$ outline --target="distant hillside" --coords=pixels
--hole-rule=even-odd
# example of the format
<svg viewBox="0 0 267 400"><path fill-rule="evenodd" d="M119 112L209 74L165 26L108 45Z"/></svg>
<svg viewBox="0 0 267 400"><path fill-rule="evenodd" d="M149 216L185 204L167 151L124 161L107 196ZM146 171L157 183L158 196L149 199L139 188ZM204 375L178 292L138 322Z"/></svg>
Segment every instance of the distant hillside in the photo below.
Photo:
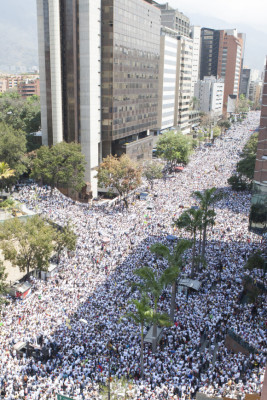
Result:
<svg viewBox="0 0 267 400"><path fill-rule="evenodd" d="M2 70L4 66L16 66L14 67L24 66L29 67L38 64L37 24L36 0L28 0L24 1L20 0L1 1L0 26L0 71L7 72Z"/></svg>

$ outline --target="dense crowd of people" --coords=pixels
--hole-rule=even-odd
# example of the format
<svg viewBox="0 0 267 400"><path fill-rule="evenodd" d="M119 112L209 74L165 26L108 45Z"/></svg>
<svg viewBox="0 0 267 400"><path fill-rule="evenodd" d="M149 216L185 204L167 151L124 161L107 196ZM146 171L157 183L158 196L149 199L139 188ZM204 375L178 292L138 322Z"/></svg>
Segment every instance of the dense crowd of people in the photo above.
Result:
<svg viewBox="0 0 267 400"><path fill-rule="evenodd" d="M51 197L49 188L33 185L22 188L18 196L27 206L61 225L71 220L77 235L76 252L62 254L57 272L47 282L31 278L32 294L25 300L13 300L1 309L0 363L1 393L3 399L54 400L58 392L77 400L102 398L101 387L107 383L110 368L112 379L111 391L115 390L115 380L128 379L127 395L136 400L161 399L193 399L198 391L208 394L242 399L245 393L259 392L262 384L266 359L266 297L259 295L256 305L240 301L243 288L244 265L250 253L265 246L259 235L248 231L248 217L251 195L247 192L233 192L226 183L235 168L240 151L259 123L259 112L250 112L244 123L234 124L228 133L232 140L217 139L212 147L197 149L184 171L157 181L150 193L149 210L147 201L139 201L133 193L128 211L119 202L102 206L81 204L65 197L55 189ZM174 230L173 221L185 208L195 205L197 201L190 195L194 191L215 187L225 195L215 206L217 224L207 232L207 267L196 274L202 284L200 290L187 295L181 290L176 295L175 325L164 329L156 354L152 353L151 344L145 344L143 380L140 371L140 328L124 316L131 308L128 300L140 297L138 290L133 291L130 282L137 279L133 273L135 269L147 265L155 269L165 267L166 263L150 252L151 243L160 242L170 245L166 235L171 234L190 238L189 232ZM256 350L248 356L242 353L233 354L225 345L225 336L230 329ZM27 356L19 357L13 347L18 342L40 343L40 357ZM159 310L170 312L171 287L166 287L159 300ZM255 280L263 281L262 271L249 272ZM190 273L190 251L183 274ZM111 341L114 351L106 350Z"/></svg>

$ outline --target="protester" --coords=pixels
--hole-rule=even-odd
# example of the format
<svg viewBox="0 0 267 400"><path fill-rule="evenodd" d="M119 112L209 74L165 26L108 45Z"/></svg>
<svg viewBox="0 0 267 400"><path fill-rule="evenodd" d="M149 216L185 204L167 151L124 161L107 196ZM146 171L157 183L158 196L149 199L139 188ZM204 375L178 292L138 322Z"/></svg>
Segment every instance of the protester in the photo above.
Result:
<svg viewBox="0 0 267 400"><path fill-rule="evenodd" d="M124 209L121 203L92 207L72 201L56 190L51 197L49 188L33 185L22 188L17 197L30 209L35 210L59 224L72 223L78 238L76 251L71 254L64 253L61 257L58 272L46 282L31 278L33 289L31 296L25 300L12 301L1 309L0 363L2 399L50 400L55 399L57 392L76 399L101 399L100 385L106 384L109 372L109 355L111 375L120 379L124 377L130 380L129 395L138 400L153 399L193 399L198 391L211 395L244 398L244 394L260 391L266 361L266 298L259 295L256 312L253 305L240 302L243 286L244 265L250 253L265 246L257 235L248 231L248 217L251 195L247 192L236 193L229 188L227 181L235 168L239 153L253 131L259 125L259 112L250 112L243 124L234 124L228 134L233 140L216 139L214 146L206 150L198 149L183 172L156 182L153 189L153 209L147 209L147 202L138 200L132 195L129 210ZM157 353L153 354L150 345L146 345L144 359L145 368L143 381L140 374L140 328L122 316L130 310L129 299L139 297L138 291L133 291L129 283L137 278L132 274L135 269L145 265L155 268L163 268L167 265L165 261L159 260L149 251L150 245L158 241L168 245L166 236L170 234L191 238L188 232L174 230L173 222L183 211L183 207L195 205L197 201L190 196L193 191L216 187L225 195L215 206L217 225L208 231L207 244L207 267L196 274L202 284L200 291L187 296L182 292L177 293L174 326L165 329ZM225 338L229 329L257 350L248 356L241 353L234 354L225 347ZM12 346L19 342L40 343L40 357L18 357ZM171 288L167 287L159 301L159 310L170 312ZM257 270L251 273L254 279L262 282L262 272ZM190 252L188 252L184 273L190 273ZM111 341L114 349L110 355L106 344Z"/></svg>

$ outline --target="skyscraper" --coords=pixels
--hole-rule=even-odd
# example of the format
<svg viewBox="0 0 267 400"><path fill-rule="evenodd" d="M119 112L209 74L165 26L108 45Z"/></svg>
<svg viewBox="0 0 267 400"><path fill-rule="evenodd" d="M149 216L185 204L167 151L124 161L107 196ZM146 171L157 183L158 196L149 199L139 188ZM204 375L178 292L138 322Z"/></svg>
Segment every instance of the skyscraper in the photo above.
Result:
<svg viewBox="0 0 267 400"><path fill-rule="evenodd" d="M135 160L150 158L152 153L153 139L149 134L150 129L157 127L159 65L160 49L160 10L149 1L137 0L127 0L127 8L124 0L102 0L102 139L102 157L112 154L120 155L125 153Z"/></svg>
<svg viewBox="0 0 267 400"><path fill-rule="evenodd" d="M227 111L228 96L234 96L238 97L239 93L239 87L241 71L242 60L243 52L243 35L237 33L236 29L230 29L228 30L221 30L220 33L219 51L218 58L218 78L224 78L225 87L224 85L224 113L228 112Z"/></svg>
<svg viewBox="0 0 267 400"><path fill-rule="evenodd" d="M42 139L44 145L52 145L62 141L70 142L74 141L81 144L81 148L87 163L85 178L94 197L97 193L97 187L95 167L99 164L101 136L100 132L101 108L100 104L101 88L101 46L101 22L100 0L37 0L40 80Z"/></svg>
<svg viewBox="0 0 267 400"><path fill-rule="evenodd" d="M204 80L204 76L213 76L217 77L218 71L218 57L219 53L220 31L208 28L201 28L201 48L200 71L200 80Z"/></svg>

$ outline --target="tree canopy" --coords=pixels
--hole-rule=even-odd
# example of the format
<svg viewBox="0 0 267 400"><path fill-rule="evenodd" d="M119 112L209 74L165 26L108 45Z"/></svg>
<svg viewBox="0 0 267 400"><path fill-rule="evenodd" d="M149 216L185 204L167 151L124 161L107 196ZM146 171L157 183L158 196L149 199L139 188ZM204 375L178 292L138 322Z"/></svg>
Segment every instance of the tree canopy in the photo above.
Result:
<svg viewBox="0 0 267 400"><path fill-rule="evenodd" d="M22 220L18 218L11 219L6 221L0 225L0 245L5 259L11 262L13 266L18 266L22 272L26 271L28 275L30 271L36 269L45 271L48 268L52 254L55 252L59 255L63 249L74 250L76 246L76 236L68 223L61 231L54 227L37 215L26 220Z"/></svg>
<svg viewBox="0 0 267 400"><path fill-rule="evenodd" d="M192 140L187 136L180 133L175 133L174 131L170 131L163 134L159 139L157 143L157 157L161 157L170 162L174 165L178 164L182 164L186 165L189 161L189 158L192 151Z"/></svg>
<svg viewBox="0 0 267 400"><path fill-rule="evenodd" d="M10 126L14 129L28 133L36 132L40 130L41 123L40 100L38 96L31 96L24 99L20 94L15 91L8 91L0 94L0 121Z"/></svg>
<svg viewBox="0 0 267 400"><path fill-rule="evenodd" d="M107 188L111 194L115 189L122 198L127 208L128 206L127 197L128 193L138 187L141 183L142 170L141 166L136 163L132 160L125 154L119 157L110 155L111 156L106 157L97 169L98 173L97 175L99 187Z"/></svg>
<svg viewBox="0 0 267 400"><path fill-rule="evenodd" d="M6 281L7 277L7 272L6 274L5 268L1 260L0 263L0 307L1 309L1 305L4 301L4 299L5 298L1 297L7 293L7 285Z"/></svg>
<svg viewBox="0 0 267 400"><path fill-rule="evenodd" d="M32 169L31 176L37 180L41 180L43 184L47 184L51 186L51 191L58 186L66 186L78 191L85 185L84 181L85 163L84 155L81 152L81 145L74 143L61 142L51 147L43 146L37 150L36 157L32 163Z"/></svg>
<svg viewBox="0 0 267 400"><path fill-rule="evenodd" d="M143 171L143 175L147 180L152 188L153 188L154 180L159 179L161 179L163 175L162 172L162 166L159 162L153 161L145 164Z"/></svg>
<svg viewBox="0 0 267 400"><path fill-rule="evenodd" d="M250 138L244 147L241 153L241 158L239 162L237 164L237 172L251 181L253 179L256 160L257 147L258 141L258 133L254 133Z"/></svg>
<svg viewBox="0 0 267 400"><path fill-rule="evenodd" d="M24 133L13 128L4 123L0 123L0 158L1 162L7 163L10 169L14 171L14 179L19 179L17 178L27 171L28 165L27 159L25 155L26 151L26 138Z"/></svg>
<svg viewBox="0 0 267 400"><path fill-rule="evenodd" d="M5 259L10 261L13 266L18 266L21 271L26 271L28 275L30 271L36 269L45 270L48 268L53 249L53 228L42 220L38 215L23 221L17 218L5 221L0 227L0 240L1 238L0 246L3 252Z"/></svg>

